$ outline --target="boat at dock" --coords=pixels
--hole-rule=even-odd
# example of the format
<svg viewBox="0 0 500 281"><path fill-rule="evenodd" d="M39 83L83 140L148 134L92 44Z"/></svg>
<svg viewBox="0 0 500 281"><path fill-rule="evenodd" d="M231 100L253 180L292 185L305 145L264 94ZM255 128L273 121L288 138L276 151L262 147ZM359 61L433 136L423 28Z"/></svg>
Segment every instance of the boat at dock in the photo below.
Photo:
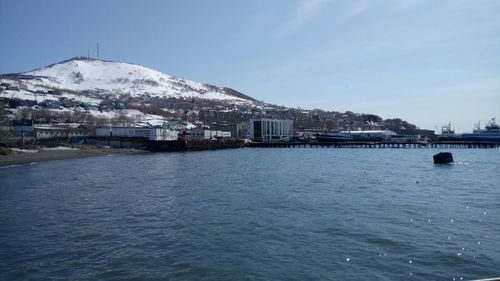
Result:
<svg viewBox="0 0 500 281"><path fill-rule="evenodd" d="M500 143L500 127L496 122L496 118L492 118L487 124L484 129L480 129L480 123L478 123L472 133L465 133L461 136L463 141L486 142Z"/></svg>
<svg viewBox="0 0 500 281"><path fill-rule="evenodd" d="M315 134L316 140L321 143L334 143L345 142L349 142L353 140L353 136L350 134L342 132L331 132L327 133L319 133Z"/></svg>
<svg viewBox="0 0 500 281"><path fill-rule="evenodd" d="M455 133L451 126L451 122L449 122L448 125L442 126L441 130L441 134L437 136L438 141L460 141L462 140L462 136L458 134Z"/></svg>

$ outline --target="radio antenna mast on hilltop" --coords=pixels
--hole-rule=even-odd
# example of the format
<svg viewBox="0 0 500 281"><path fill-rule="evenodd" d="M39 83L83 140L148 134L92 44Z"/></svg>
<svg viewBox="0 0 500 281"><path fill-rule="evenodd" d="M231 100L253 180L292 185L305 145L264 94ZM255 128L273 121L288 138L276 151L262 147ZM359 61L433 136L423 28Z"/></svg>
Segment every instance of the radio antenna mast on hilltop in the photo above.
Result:
<svg viewBox="0 0 500 281"><path fill-rule="evenodd" d="M99 42L97 42L97 59L99 59Z"/></svg>

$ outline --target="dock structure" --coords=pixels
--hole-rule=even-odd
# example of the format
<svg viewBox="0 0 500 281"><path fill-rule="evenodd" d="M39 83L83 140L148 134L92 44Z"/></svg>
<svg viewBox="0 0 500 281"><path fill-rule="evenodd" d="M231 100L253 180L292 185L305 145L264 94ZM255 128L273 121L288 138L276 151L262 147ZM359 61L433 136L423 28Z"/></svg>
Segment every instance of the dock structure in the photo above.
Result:
<svg viewBox="0 0 500 281"><path fill-rule="evenodd" d="M500 143L484 142L466 142L460 141L452 142L448 141L446 142L409 142L405 143L397 142L339 142L335 143L327 142L258 142L252 142L247 145L249 147L276 148L314 148L366 148L383 149L390 148L394 149L417 148L423 149L424 148L436 148L440 149L461 148L466 148L470 149L475 148L500 148Z"/></svg>
<svg viewBox="0 0 500 281"><path fill-rule="evenodd" d="M239 140L230 139L208 140L162 140L164 141L156 140L151 140L145 137L128 137L107 136L103 137L87 137L85 141L88 144L108 146L118 148L133 148L144 149L157 152L191 151L225 149L230 148L239 148L244 146L244 142Z"/></svg>
<svg viewBox="0 0 500 281"><path fill-rule="evenodd" d="M148 138L107 136L108 137L86 137L86 143L97 145L104 145L121 148L140 148L155 151L186 151L209 150L246 147L258 148L343 148L396 149L423 149L427 148L446 149L477 149L500 148L500 143L488 142L452 141L430 142L389 142L385 141L377 142L295 142L252 142L246 143L241 140L228 139L210 140L177 140L165 141L149 140Z"/></svg>
<svg viewBox="0 0 500 281"><path fill-rule="evenodd" d="M147 149L151 151L162 152L189 151L212 150L225 149L234 148L238 148L243 147L244 143L242 141L234 140L178 140L174 141L147 141Z"/></svg>

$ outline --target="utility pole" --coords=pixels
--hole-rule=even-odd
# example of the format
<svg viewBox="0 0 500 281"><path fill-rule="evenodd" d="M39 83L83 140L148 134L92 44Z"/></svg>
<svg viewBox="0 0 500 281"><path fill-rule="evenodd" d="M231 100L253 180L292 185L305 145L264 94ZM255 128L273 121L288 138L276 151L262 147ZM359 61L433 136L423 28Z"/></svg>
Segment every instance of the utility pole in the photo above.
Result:
<svg viewBox="0 0 500 281"><path fill-rule="evenodd" d="M97 42L97 59L99 59L99 42Z"/></svg>

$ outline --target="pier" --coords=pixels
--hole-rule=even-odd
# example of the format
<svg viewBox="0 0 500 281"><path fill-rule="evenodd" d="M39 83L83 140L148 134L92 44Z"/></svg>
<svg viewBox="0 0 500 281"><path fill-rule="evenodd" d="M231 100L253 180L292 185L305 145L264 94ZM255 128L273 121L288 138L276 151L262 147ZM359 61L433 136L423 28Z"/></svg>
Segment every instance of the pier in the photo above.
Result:
<svg viewBox="0 0 500 281"><path fill-rule="evenodd" d="M249 147L276 148L318 148L364 148L385 149L389 148L396 149L402 149L415 148L419 149L428 148L449 149L453 148L470 149L500 148L500 143L483 142L446 141L448 142L411 142L407 143L395 142L340 142L336 143L316 142L281 142L271 143L261 142L263 143L252 142L247 145Z"/></svg>
<svg viewBox="0 0 500 281"><path fill-rule="evenodd" d="M153 140L143 137L129 137L107 136L105 137L86 137L84 141L88 144L113 147L118 148L131 148L144 149L157 152L191 151L224 149L233 148L239 148L244 146L244 142L240 140L229 139L213 140L173 140L165 141Z"/></svg>
<svg viewBox="0 0 500 281"><path fill-rule="evenodd" d="M148 140L147 138L113 137L86 137L86 144L105 145L120 148L140 148L155 151L188 151L209 150L233 148L247 147L254 148L350 148L354 149L359 148L368 149L424 149L428 148L445 149L489 149L500 148L500 143L488 142L452 141L430 142L409 142L405 143L397 142L339 142L335 143L327 142L253 142L245 143L241 140L228 139L214 140L182 140L162 141Z"/></svg>

